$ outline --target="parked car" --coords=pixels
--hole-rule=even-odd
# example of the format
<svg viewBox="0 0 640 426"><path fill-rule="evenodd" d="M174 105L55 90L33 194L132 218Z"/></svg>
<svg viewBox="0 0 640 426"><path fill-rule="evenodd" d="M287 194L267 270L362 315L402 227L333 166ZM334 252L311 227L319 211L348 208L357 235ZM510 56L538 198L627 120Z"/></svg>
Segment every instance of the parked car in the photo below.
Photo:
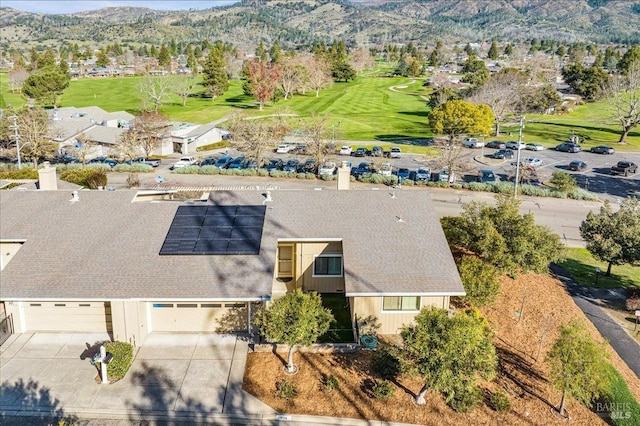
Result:
<svg viewBox="0 0 640 426"><path fill-rule="evenodd" d="M538 167L543 165L543 161L541 159L534 157L528 157L523 160L521 160L521 165L527 167ZM515 165L515 162L511 164Z"/></svg>
<svg viewBox="0 0 640 426"><path fill-rule="evenodd" d="M53 164L61 164L78 163L80 162L78 158L69 156L67 155L59 155L54 157L49 161ZM11 158L10 161L6 161L7 162L17 162L17 158Z"/></svg>
<svg viewBox="0 0 640 426"><path fill-rule="evenodd" d="M224 156L219 158L219 159L215 161L214 166L220 168L227 168L229 164L233 161L233 158L229 156Z"/></svg>
<svg viewBox="0 0 640 426"><path fill-rule="evenodd" d="M371 155L375 157L381 157L383 154L383 150L381 146L373 146L372 150L371 151Z"/></svg>
<svg viewBox="0 0 640 426"><path fill-rule="evenodd" d="M558 151L573 153L577 153L581 151L581 147L578 144L567 142L559 144L555 148L555 150Z"/></svg>
<svg viewBox="0 0 640 426"><path fill-rule="evenodd" d="M510 159L514 158L514 153L512 150L508 149L501 149L497 151L490 155L491 158L498 159Z"/></svg>
<svg viewBox="0 0 640 426"><path fill-rule="evenodd" d="M506 148L506 144L505 143L500 141L494 140L495 141L491 141L486 144L486 147L490 148L499 149L504 149Z"/></svg>
<svg viewBox="0 0 640 426"><path fill-rule="evenodd" d="M402 180L409 179L411 174L410 170L407 168L398 168L395 172L394 174L397 175L399 180Z"/></svg>
<svg viewBox="0 0 640 426"><path fill-rule="evenodd" d="M626 176L630 174L635 174L637 171L638 165L630 161L619 161L616 165L611 167L611 174L614 175L620 174Z"/></svg>
<svg viewBox="0 0 640 426"><path fill-rule="evenodd" d="M171 170L184 167L189 166L196 164L196 160L194 157L188 156L183 156L175 163L171 166L170 167Z"/></svg>
<svg viewBox="0 0 640 426"><path fill-rule="evenodd" d="M391 176L392 174L392 168L391 164L387 162L388 163L382 163L380 167L377 171L380 175L385 176Z"/></svg>
<svg viewBox="0 0 640 426"><path fill-rule="evenodd" d="M241 156L234 159L228 164L227 168L230 169L243 169L244 167L245 161L245 157Z"/></svg>
<svg viewBox="0 0 640 426"><path fill-rule="evenodd" d="M392 158L401 158L401 148L396 146L390 149L389 157Z"/></svg>
<svg viewBox="0 0 640 426"><path fill-rule="evenodd" d="M478 172L478 176L477 178L479 183L491 183L496 182L496 177L493 171L488 169L483 169Z"/></svg>
<svg viewBox="0 0 640 426"><path fill-rule="evenodd" d="M138 158L131 160L126 161L125 163L128 164L144 164L149 165L153 167L158 167L161 163L161 159L153 158L138 157Z"/></svg>
<svg viewBox="0 0 640 426"><path fill-rule="evenodd" d="M245 160L242 166L243 169L252 169L257 170L258 166L256 160L252 159L248 159L246 160Z"/></svg>
<svg viewBox="0 0 640 426"><path fill-rule="evenodd" d="M538 143L528 143L525 145L525 149L533 151L539 151L544 150L544 146L542 144Z"/></svg>
<svg viewBox="0 0 640 426"><path fill-rule="evenodd" d="M470 148L481 148L485 145L480 141L476 138L467 138L463 140L463 146Z"/></svg>
<svg viewBox="0 0 640 426"><path fill-rule="evenodd" d="M367 154L367 149L363 147L358 147L354 153L352 154L356 157L365 157Z"/></svg>
<svg viewBox="0 0 640 426"><path fill-rule="evenodd" d="M289 153L291 149L291 145L287 144L280 144L276 149L276 153L283 154Z"/></svg>
<svg viewBox="0 0 640 426"><path fill-rule="evenodd" d="M579 160L575 160L570 162L568 166L568 170L573 171L582 171L586 169L588 165L584 162Z"/></svg>
<svg viewBox="0 0 640 426"><path fill-rule="evenodd" d="M525 147L525 145L523 142L513 141L509 141L505 143L506 148L509 149L513 150L517 150L521 149Z"/></svg>
<svg viewBox="0 0 640 426"><path fill-rule="evenodd" d="M295 172L297 171L300 164L298 159L294 158L288 160L283 167L283 171L290 172Z"/></svg>
<svg viewBox="0 0 640 426"><path fill-rule="evenodd" d="M291 148L290 147L289 153L294 154L303 154L301 155L307 154L307 145L304 143L300 143L298 144L297 144Z"/></svg>
<svg viewBox="0 0 640 426"><path fill-rule="evenodd" d="M104 157L98 157L93 159L92 159L87 163L90 164L106 164L110 166L111 168L115 167L118 163L117 161Z"/></svg>
<svg viewBox="0 0 640 426"><path fill-rule="evenodd" d="M431 178L431 174L430 170L424 167L420 167L416 170L415 175L415 180L418 181L429 181Z"/></svg>
<svg viewBox="0 0 640 426"><path fill-rule="evenodd" d="M267 170L269 171L274 170L282 170L284 164L283 160L276 158L272 159L270 159L268 163L266 163L263 167Z"/></svg>
<svg viewBox="0 0 640 426"><path fill-rule="evenodd" d="M597 147L592 147L590 150L591 153L604 154L608 154L610 155L615 153L615 152L614 148L607 146L595 146Z"/></svg>
<svg viewBox="0 0 640 426"><path fill-rule="evenodd" d="M342 146L339 152L339 155L345 155L350 156L352 153L352 148L349 146L345 146Z"/></svg>
<svg viewBox="0 0 640 426"><path fill-rule="evenodd" d="M442 182L447 182L451 183L455 182L455 176L453 173L449 173L448 169L447 168L443 168L440 172L436 174L432 174L432 180Z"/></svg>
<svg viewBox="0 0 640 426"><path fill-rule="evenodd" d="M337 171L336 163L334 162L324 162L319 169L319 175L332 175L336 173Z"/></svg>
<svg viewBox="0 0 640 426"><path fill-rule="evenodd" d="M314 173L315 175L317 168L316 161L313 159L307 159L304 164L303 164L299 167L298 171L302 173Z"/></svg>
<svg viewBox="0 0 640 426"><path fill-rule="evenodd" d="M351 173L352 175L356 176L356 177L366 173L371 173L372 171L371 167L371 163L367 162L361 162L356 168L352 168Z"/></svg>
<svg viewBox="0 0 640 426"><path fill-rule="evenodd" d="M217 160L213 157L209 156L210 157L207 157L198 163L199 167L211 165L213 166Z"/></svg>

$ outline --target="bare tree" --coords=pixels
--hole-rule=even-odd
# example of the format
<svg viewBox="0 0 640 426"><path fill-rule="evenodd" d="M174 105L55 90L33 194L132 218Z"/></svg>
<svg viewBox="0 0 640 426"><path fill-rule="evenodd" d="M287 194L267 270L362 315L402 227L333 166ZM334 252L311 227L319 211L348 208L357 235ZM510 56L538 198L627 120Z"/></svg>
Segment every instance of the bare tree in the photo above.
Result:
<svg viewBox="0 0 640 426"><path fill-rule="evenodd" d="M359 74L363 71L367 69L371 69L375 64L374 58L372 57L371 52L367 49L359 49L351 52L351 58L349 61L349 63L355 71Z"/></svg>
<svg viewBox="0 0 640 426"><path fill-rule="evenodd" d="M310 118L302 123L304 134L304 138L309 155L315 160L318 167L318 169L331 149L327 144L327 140L331 137L331 132L327 115L312 114Z"/></svg>
<svg viewBox="0 0 640 426"><path fill-rule="evenodd" d="M319 91L324 87L333 83L329 62L321 56L317 55L308 58L307 64L308 76L308 83L310 88L316 92L316 97L319 97Z"/></svg>
<svg viewBox="0 0 640 426"><path fill-rule="evenodd" d="M231 141L237 150L244 153L249 158L254 159L259 167L263 164L263 153L273 148L273 130L269 122L263 119L250 119L242 114L238 114L231 117L229 128L232 137Z"/></svg>
<svg viewBox="0 0 640 426"><path fill-rule="evenodd" d="M83 131L75 138L77 142L74 146L72 151L74 156L78 158L82 164L86 164L90 153L95 148L95 144L91 140Z"/></svg>
<svg viewBox="0 0 640 426"><path fill-rule="evenodd" d="M23 110L17 117L17 125L19 126L20 146L22 154L33 161L35 167L37 168L39 159L53 155L56 149L55 143L50 142L48 137L49 129L48 113L43 108L28 108Z"/></svg>
<svg viewBox="0 0 640 426"><path fill-rule="evenodd" d="M118 137L118 140L116 146L116 150L120 155L126 159L132 160L138 157L142 151L141 142L141 136L139 131L134 127L130 127Z"/></svg>
<svg viewBox="0 0 640 426"><path fill-rule="evenodd" d="M143 152L145 157L150 157L153 151L161 145L163 139L169 135L170 127L167 119L168 118L161 114L149 112L146 112L135 118L132 124L133 128L139 133L139 145Z"/></svg>
<svg viewBox="0 0 640 426"><path fill-rule="evenodd" d="M626 142L626 138L628 134L632 129L640 124L640 60L635 60L629 66L626 74L613 76L604 87L604 92L609 104L610 117L619 123L622 129L618 143L622 144Z"/></svg>
<svg viewBox="0 0 640 426"><path fill-rule="evenodd" d="M280 75L278 87L285 100L297 90L301 87L305 75L304 68L301 63L299 58L296 56L288 56L283 58L281 63L282 71Z"/></svg>
<svg viewBox="0 0 640 426"><path fill-rule="evenodd" d="M520 72L515 70L505 70L493 75L468 98L469 101L478 104L485 104L489 106L495 115L495 135L500 137L500 122L504 120L509 114L513 113L515 109L520 102L527 80L526 76Z"/></svg>
<svg viewBox="0 0 640 426"><path fill-rule="evenodd" d="M182 99L182 106L186 106L186 102L189 96L193 94L195 90L196 86L196 79L190 75L185 74L172 77L172 82L173 90L176 95Z"/></svg>
<svg viewBox="0 0 640 426"><path fill-rule="evenodd" d="M29 73L23 68L19 66L16 66L9 72L8 76L8 80L12 93L19 93L24 82L29 77Z"/></svg>
<svg viewBox="0 0 640 426"><path fill-rule="evenodd" d="M146 74L140 82L138 88L142 104L142 111L149 111L153 110L157 114L159 106L166 102L170 92L171 84L169 76L151 76L150 74Z"/></svg>

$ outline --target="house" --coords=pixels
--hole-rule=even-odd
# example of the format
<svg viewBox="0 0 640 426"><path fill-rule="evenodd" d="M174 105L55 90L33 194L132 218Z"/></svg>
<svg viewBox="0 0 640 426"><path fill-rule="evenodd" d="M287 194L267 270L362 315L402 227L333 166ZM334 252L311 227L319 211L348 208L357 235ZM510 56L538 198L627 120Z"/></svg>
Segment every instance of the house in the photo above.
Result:
<svg viewBox="0 0 640 426"><path fill-rule="evenodd" d="M215 123L203 124L197 124L180 122L174 123L172 129L170 130L171 140L173 147L173 152L180 153L184 155L196 153L197 148L222 141L224 133L222 129L218 128Z"/></svg>
<svg viewBox="0 0 640 426"><path fill-rule="evenodd" d="M396 334L402 325L410 323L421 307L432 305L448 309L450 297L464 295L464 289L432 203L425 191L351 190L265 190L251 189L211 191L202 201L176 201L176 191L137 192L128 190L76 192L73 197L65 190L0 191L0 264L3 268L0 299L17 332L110 332L114 339L142 345L149 332L195 332L232 331L252 332L251 315L261 305L296 288L343 295L355 329L360 320L375 316L382 325L379 333ZM343 179L338 188L349 188Z"/></svg>

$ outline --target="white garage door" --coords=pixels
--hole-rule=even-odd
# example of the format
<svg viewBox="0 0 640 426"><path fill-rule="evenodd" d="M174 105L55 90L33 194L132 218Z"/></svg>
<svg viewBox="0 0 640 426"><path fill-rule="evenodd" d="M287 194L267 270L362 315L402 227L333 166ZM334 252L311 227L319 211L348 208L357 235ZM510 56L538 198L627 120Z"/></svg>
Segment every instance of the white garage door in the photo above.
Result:
<svg viewBox="0 0 640 426"><path fill-rule="evenodd" d="M112 332L111 311L110 302L66 302L24 302L24 311L27 331L82 332Z"/></svg>
<svg viewBox="0 0 640 426"><path fill-rule="evenodd" d="M152 331L165 332L219 332L246 331L248 326L247 321L247 303L235 303L213 302L202 303L188 302L158 302L152 304L151 311Z"/></svg>

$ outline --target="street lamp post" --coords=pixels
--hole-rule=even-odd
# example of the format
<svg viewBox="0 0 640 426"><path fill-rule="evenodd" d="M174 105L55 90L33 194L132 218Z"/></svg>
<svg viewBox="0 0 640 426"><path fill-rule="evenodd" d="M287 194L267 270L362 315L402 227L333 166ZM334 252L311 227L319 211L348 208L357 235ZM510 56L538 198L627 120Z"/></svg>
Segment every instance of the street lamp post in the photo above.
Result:
<svg viewBox="0 0 640 426"><path fill-rule="evenodd" d="M521 147L522 141L522 132L524 125L524 116L520 116L518 144L516 164L515 184L514 187L514 198L517 198L519 178L520 166Z"/></svg>
<svg viewBox="0 0 640 426"><path fill-rule="evenodd" d="M16 147L17 161L18 165L18 169L21 169L21 159L20 148L21 150L20 143L19 127L17 124L17 117L18 116L14 115L10 117L7 117L13 120L13 125L8 126L8 129L13 130L14 134L10 136L13 139L15 139Z"/></svg>

